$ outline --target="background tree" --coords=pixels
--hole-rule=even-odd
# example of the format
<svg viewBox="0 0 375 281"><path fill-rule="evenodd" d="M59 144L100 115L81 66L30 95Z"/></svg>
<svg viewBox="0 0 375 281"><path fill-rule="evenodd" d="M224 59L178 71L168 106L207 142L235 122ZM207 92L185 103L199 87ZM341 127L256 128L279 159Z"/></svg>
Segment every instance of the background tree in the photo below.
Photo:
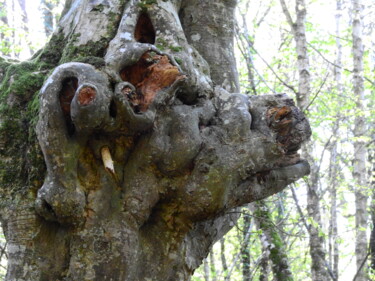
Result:
<svg viewBox="0 0 375 281"><path fill-rule="evenodd" d="M367 222L368 218L367 211L367 199L368 195L366 193L367 177L366 164L366 150L364 138L366 127L365 128L364 105L364 89L362 73L363 73L363 51L362 34L363 30L362 19L362 15L364 7L360 0L352 0L353 10L353 25L352 29L353 43L353 91L355 96L356 108L356 112L354 124L354 149L353 172L353 177L355 181L356 222L356 260L358 272L356 276L356 280L361 281L368 280L366 275L367 269L363 264L367 258L367 250L368 246L367 239Z"/></svg>
<svg viewBox="0 0 375 281"><path fill-rule="evenodd" d="M306 241L310 227L317 227L316 237L326 240L319 245L326 253L326 261L322 265L328 269L329 278L333 280L353 279L356 273L355 258L355 199L353 185L353 168L351 162L354 157L353 138L354 118L358 113L364 117L367 125L373 124L372 103L374 96L373 69L371 32L373 25L371 17L374 11L373 1L364 1L366 15L363 19L364 68L363 66L365 107L360 110L356 106L353 94L353 79L351 1L340 1L334 2L314 1L309 3L305 24L307 43L307 52L310 59L311 90L308 114L314 128L311 154L317 173L312 172L312 177L316 177L316 189L318 194L315 198L320 206L311 205L321 213L321 225L317 224L307 216L304 189L306 182L299 182L293 189L295 193L294 200L289 188L285 193L283 200L285 208L285 214L282 222L288 257L297 280L308 280L311 276L302 274L311 269L311 262L308 256ZM251 92L289 92L296 93L298 88L296 51L289 25L280 15L282 11L280 2L266 3L259 1L242 1L240 8L248 6L249 11L241 10L239 14L247 14L247 32L243 24L243 19L239 18L239 41L241 52L244 56L251 54L251 62L250 66L253 70L255 85L255 91L247 73L247 65L241 63L250 61L245 57L240 62L241 86ZM251 249L252 269L256 271L260 245L253 239ZM373 139L369 129L361 138L367 147L371 147ZM260 28L249 19L260 17L266 9L268 13ZM277 209L272 207L274 225L278 225L276 217ZM270 200L273 207L279 199L278 195ZM287 6L293 8L295 1L286 1ZM229 262L235 254L227 252L227 258ZM371 192L368 186L362 186L367 195ZM245 40L248 34L250 39L256 38L248 44ZM259 274L252 278L258 281ZM255 232L253 238L261 234ZM368 224L364 229L369 230ZM362 266L367 267L366 261Z"/></svg>

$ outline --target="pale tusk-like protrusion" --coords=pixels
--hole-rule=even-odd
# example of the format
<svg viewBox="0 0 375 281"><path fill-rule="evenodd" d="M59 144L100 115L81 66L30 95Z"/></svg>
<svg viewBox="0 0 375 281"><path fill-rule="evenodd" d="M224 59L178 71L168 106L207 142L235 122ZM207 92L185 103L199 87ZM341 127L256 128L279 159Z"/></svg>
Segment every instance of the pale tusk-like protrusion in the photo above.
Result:
<svg viewBox="0 0 375 281"><path fill-rule="evenodd" d="M110 151L108 146L105 146L101 148L101 153L102 159L105 169L113 175L115 175L114 164L111 156Z"/></svg>

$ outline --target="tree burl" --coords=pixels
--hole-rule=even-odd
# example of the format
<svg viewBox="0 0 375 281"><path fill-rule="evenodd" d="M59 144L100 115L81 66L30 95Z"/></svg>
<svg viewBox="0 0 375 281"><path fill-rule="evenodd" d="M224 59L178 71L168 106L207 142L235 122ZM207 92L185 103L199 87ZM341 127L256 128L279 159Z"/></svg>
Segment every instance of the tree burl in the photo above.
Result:
<svg viewBox="0 0 375 281"><path fill-rule="evenodd" d="M60 31L70 28L72 22L79 39L70 44L78 46L89 40L100 42L103 36L87 31L95 28L96 20L88 26L96 9L114 11L122 7L115 34L109 38L102 57L90 49L86 54L102 60L100 66L72 59L65 63L63 59L46 80L40 92L39 115L36 132L46 165L46 178L34 198L35 204L29 211L35 218L32 225L35 233L25 240L13 239L7 280L188 280L207 254L211 245L228 231L238 217L232 210L247 203L265 198L282 190L289 184L309 173L309 164L298 156L298 149L311 135L308 121L290 98L284 94L256 96L248 96L237 93L238 83L235 77L232 38L233 18L226 18L226 25L216 19L222 13L233 13L235 1L137 1L125 1L122 6L116 1L77 1L68 3L60 24ZM88 9L86 16L74 21L83 9ZM9 217L4 220L5 233L9 233ZM13 261L23 255L23 263ZM205 8L212 14L201 14ZM207 17L211 20L211 25L205 24ZM217 31L223 36L212 36ZM99 14L94 14L101 24ZM65 45L65 55L70 53Z"/></svg>

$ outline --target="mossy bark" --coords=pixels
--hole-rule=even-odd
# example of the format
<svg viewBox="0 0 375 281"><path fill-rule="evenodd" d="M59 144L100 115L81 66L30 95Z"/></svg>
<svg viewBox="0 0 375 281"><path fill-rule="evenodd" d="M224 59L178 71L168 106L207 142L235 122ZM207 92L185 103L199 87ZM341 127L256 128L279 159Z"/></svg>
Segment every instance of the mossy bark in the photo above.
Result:
<svg viewBox="0 0 375 281"><path fill-rule="evenodd" d="M208 11L199 27L191 19L198 15L193 8L196 2L175 0L141 1L101 1L75 0L67 1L60 24L48 44L29 61L20 63L0 62L1 99L0 116L0 197L1 220L8 243L8 280L188 280L207 254L211 245L231 228L236 218L228 214L232 209L252 201L264 198L281 190L288 184L309 173L309 165L296 154L300 144L311 136L307 120L286 95L251 97L227 92L223 87L233 91L237 89L232 43L232 16L217 21L216 15L232 15L235 2L229 1L201 1ZM206 36L208 45L215 45L215 56L208 55L203 48ZM215 34L225 34L225 40L216 40L209 28L215 28ZM190 40L193 31L199 31L200 40Z"/></svg>
<svg viewBox="0 0 375 281"><path fill-rule="evenodd" d="M290 267L288 258L285 247L285 244L275 224L273 223L270 211L265 201L259 201L254 203L252 206L254 218L257 224L258 228L262 231L261 238L264 250L268 251L269 260L272 262L272 268L274 280L279 281L293 281L294 279Z"/></svg>

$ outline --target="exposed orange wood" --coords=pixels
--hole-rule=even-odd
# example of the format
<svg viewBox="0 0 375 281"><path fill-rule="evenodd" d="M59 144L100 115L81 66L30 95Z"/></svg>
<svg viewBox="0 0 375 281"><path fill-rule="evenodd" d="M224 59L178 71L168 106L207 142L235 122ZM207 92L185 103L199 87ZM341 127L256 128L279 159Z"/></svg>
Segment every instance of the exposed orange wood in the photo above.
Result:
<svg viewBox="0 0 375 281"><path fill-rule="evenodd" d="M85 87L81 88L78 94L78 101L80 105L87 105L91 103L95 98L96 96L96 92L94 88L90 87Z"/></svg>
<svg viewBox="0 0 375 281"><path fill-rule="evenodd" d="M120 73L121 78L135 86L136 90L135 94L128 91L123 94L127 94L130 101L135 102L141 112L146 111L158 92L164 88L171 86L176 81L185 77L179 71L177 67L172 65L166 55L159 55L152 52L146 52L136 64L124 68Z"/></svg>

